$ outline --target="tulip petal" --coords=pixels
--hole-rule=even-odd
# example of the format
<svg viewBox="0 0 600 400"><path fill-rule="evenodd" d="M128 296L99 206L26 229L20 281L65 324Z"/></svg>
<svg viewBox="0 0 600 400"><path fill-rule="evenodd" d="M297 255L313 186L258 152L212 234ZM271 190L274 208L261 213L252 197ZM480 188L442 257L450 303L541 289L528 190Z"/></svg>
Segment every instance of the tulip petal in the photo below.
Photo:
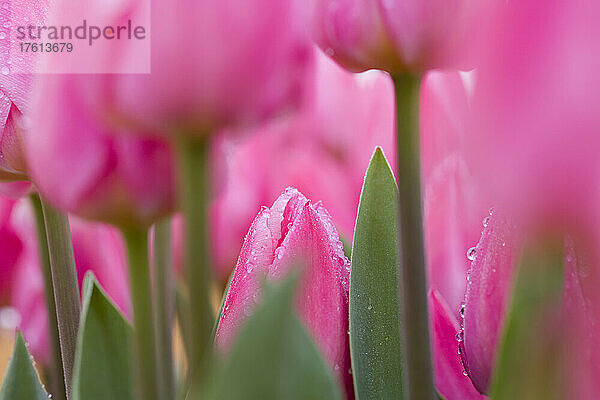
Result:
<svg viewBox="0 0 600 400"><path fill-rule="evenodd" d="M439 292L432 290L429 295L429 305L432 334L432 342L434 362L434 370L435 384L438 391L443 395L446 400L457 400L486 399L475 388L470 380L463 372L464 371L460 356L457 351L458 347L457 336L460 328L458 322L442 297Z"/></svg>
<svg viewBox="0 0 600 400"><path fill-rule="evenodd" d="M465 368L477 389L483 394L487 391L496 354L498 343L514 273L514 265L513 252L515 245L514 231L508 221L494 211L485 221L485 227L478 245L470 251L475 253L467 278L467 288L464 309L461 311L463 315L463 340L461 344L461 354Z"/></svg>

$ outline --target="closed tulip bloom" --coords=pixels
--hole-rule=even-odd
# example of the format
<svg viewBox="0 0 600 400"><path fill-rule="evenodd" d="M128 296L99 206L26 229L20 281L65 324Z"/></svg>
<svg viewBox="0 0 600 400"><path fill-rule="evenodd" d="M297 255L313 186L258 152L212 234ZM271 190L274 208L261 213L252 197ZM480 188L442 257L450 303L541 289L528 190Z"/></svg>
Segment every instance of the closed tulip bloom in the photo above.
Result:
<svg viewBox="0 0 600 400"><path fill-rule="evenodd" d="M15 278L11 287L11 305L22 315L19 327L30 346L31 351L37 361L43 364L49 361L48 320L45 298L43 277L39 257L38 242L33 212L28 202L24 199L17 203L10 216L10 225L15 232L23 247L21 254L13 265ZM77 272L80 288L86 271L93 271L100 283L117 306L128 317L132 316L127 283L127 267L123 242L119 233L116 229L104 224L91 223L71 216L71 228Z"/></svg>
<svg viewBox="0 0 600 400"><path fill-rule="evenodd" d="M349 373L350 359L348 333L348 298L350 263L345 256L331 217L320 203L313 204L295 189L287 189L275 202L271 208L263 208L252 224L244 242L225 300L215 337L216 347L225 353L235 339L236 333L261 300L261 280L266 276L267 280L278 280L288 275L291 269L303 266L296 302L298 313L314 339L325 359L349 397L353 397L352 377Z"/></svg>
<svg viewBox="0 0 600 400"><path fill-rule="evenodd" d="M19 53L18 57L10 50L14 46L14 25L26 20L29 24L42 25L47 13L48 1L24 0L25 1L12 2L0 8L0 141L0 180L8 181L23 180L27 178L27 165L24 153L20 127L24 114L29 113L33 76L26 72L31 72L31 67L35 61L38 53L28 52Z"/></svg>
<svg viewBox="0 0 600 400"><path fill-rule="evenodd" d="M109 68L143 70L149 67L149 74L109 74L72 76L73 88L78 97L103 114L105 118L128 125L141 126L154 132L186 133L200 137L207 135L220 127L252 124L281 113L296 106L302 97L305 75L311 65L311 47L307 30L307 14L303 1L258 0L250 2L242 0L185 0L174 3L168 0L153 0L149 2L125 1L111 5L110 12L106 12L106 3L101 0L84 0L75 6L68 1L60 2L56 12L57 20L81 21L83 16L93 12L99 26L126 26L129 21L145 21L144 17L150 5L152 16L150 26L145 26L150 54L149 66L145 65L148 48L141 46L139 41L115 40L102 42L106 50L89 53L91 60L66 60L58 55L49 67L64 69L67 62L79 62L89 67L102 66Z"/></svg>
<svg viewBox="0 0 600 400"><path fill-rule="evenodd" d="M382 69L392 73L406 71L421 73L428 69L447 67L457 67L466 65L468 61L467 53L469 36L474 30L479 5L473 0L428 0L424 1L408 0L316 0L314 8L314 28L316 41L328 53L343 65L352 70L359 71L372 68Z"/></svg>
<svg viewBox="0 0 600 400"><path fill-rule="evenodd" d="M344 241L351 244L365 169L376 146L382 146L390 159L394 161L393 131L394 127L393 114L394 104L392 83L386 74L376 71L370 71L364 74L352 74L342 69L319 51L316 68L306 100L296 114L252 130L240 141L222 140L218 147L216 160L225 160L224 166L214 164L214 169L225 169L223 177L215 182L224 182L212 206L211 221L214 240L213 246L218 275L226 279L233 267L247 229L262 204L268 204L290 185L297 188L308 197L320 199L326 204Z"/></svg>
<svg viewBox="0 0 600 400"><path fill-rule="evenodd" d="M157 219L173 211L175 204L173 168L169 146L159 140L114 134L115 130L103 123L91 109L77 99L71 77L67 75L47 75L40 79L38 87L39 100L33 114L32 129L27 131L25 143L31 177L45 199L61 209L83 217L112 223L121 226L149 225ZM42 101L45 98L53 98L51 102Z"/></svg>

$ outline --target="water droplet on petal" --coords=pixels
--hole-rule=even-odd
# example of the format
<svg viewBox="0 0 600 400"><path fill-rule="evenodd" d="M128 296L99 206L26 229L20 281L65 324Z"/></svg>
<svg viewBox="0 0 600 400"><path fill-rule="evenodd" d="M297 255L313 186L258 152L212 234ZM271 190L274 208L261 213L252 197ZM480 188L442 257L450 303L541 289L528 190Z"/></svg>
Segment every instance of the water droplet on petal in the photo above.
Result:
<svg viewBox="0 0 600 400"><path fill-rule="evenodd" d="M477 247L475 246L470 248L469 249L467 252L467 256L468 260L473 261L475 258L477 251Z"/></svg>

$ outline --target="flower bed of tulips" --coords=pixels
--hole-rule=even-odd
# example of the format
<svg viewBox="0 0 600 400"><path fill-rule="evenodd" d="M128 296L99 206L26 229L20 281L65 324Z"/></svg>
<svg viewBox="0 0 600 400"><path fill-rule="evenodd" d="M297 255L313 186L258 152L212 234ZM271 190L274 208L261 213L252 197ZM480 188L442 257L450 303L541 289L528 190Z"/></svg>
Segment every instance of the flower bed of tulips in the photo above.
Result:
<svg viewBox="0 0 600 400"><path fill-rule="evenodd" d="M14 337L12 355L0 387L0 400L185 400L218 399L595 400L600 397L600 38L600 2L587 0L309 0L121 0L117 1L12 0L0 6L0 327ZM44 43L53 27L75 27L80 21L95 37L60 36L70 50ZM115 34L134 25L136 34Z"/></svg>

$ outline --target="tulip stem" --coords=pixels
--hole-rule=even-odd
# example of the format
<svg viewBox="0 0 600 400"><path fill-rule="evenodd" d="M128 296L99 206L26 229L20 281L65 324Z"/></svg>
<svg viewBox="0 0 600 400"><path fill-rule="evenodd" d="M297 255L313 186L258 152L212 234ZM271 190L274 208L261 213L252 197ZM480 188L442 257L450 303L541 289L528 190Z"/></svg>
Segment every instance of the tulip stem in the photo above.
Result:
<svg viewBox="0 0 600 400"><path fill-rule="evenodd" d="M188 361L190 378L194 384L202 380L208 359L208 354L212 345L210 339L214 317L210 308L209 293L211 277L211 260L209 248L208 216L210 185L208 161L209 157L209 145L208 140L196 140L185 135L181 135L178 144L180 182L180 198L185 219L185 271L192 311L189 316L189 327L191 340Z"/></svg>
<svg viewBox="0 0 600 400"><path fill-rule="evenodd" d="M158 382L158 377L156 365L156 358L155 339L152 306L152 298L148 251L148 233L146 229L122 229L127 248L129 264L129 276L134 322L134 359L136 383L134 388L138 398L142 400L158 400L157 390Z"/></svg>
<svg viewBox="0 0 600 400"><path fill-rule="evenodd" d="M155 223L154 238L153 285L156 334L156 344L160 370L159 379L159 391L161 399L170 400L175 398L175 388L173 370L172 341L172 333L174 317L174 285L172 273L171 224L171 219Z"/></svg>
<svg viewBox="0 0 600 400"><path fill-rule="evenodd" d="M41 201L37 194L31 194L30 199L36 220L36 224L38 241L38 246L40 265L44 281L46 306L48 313L50 350L52 363L49 374L49 386L53 399L62 400L66 399L66 393L63 368L61 355L58 325L54 295L54 286L52 282L52 272L51 270L46 229Z"/></svg>
<svg viewBox="0 0 600 400"><path fill-rule="evenodd" d="M406 399L427 400L435 398L433 382L426 287L426 280L421 192L419 108L420 77L407 74L401 74L394 77L397 113L397 147L398 165L397 174L399 193L399 245L401 280L400 288L404 346L404 378L406 393Z"/></svg>
<svg viewBox="0 0 600 400"><path fill-rule="evenodd" d="M56 210L41 198L41 204L44 218L54 297L64 377L67 400L71 398L72 376L79 324L81 306L79 288L68 217L64 214Z"/></svg>

